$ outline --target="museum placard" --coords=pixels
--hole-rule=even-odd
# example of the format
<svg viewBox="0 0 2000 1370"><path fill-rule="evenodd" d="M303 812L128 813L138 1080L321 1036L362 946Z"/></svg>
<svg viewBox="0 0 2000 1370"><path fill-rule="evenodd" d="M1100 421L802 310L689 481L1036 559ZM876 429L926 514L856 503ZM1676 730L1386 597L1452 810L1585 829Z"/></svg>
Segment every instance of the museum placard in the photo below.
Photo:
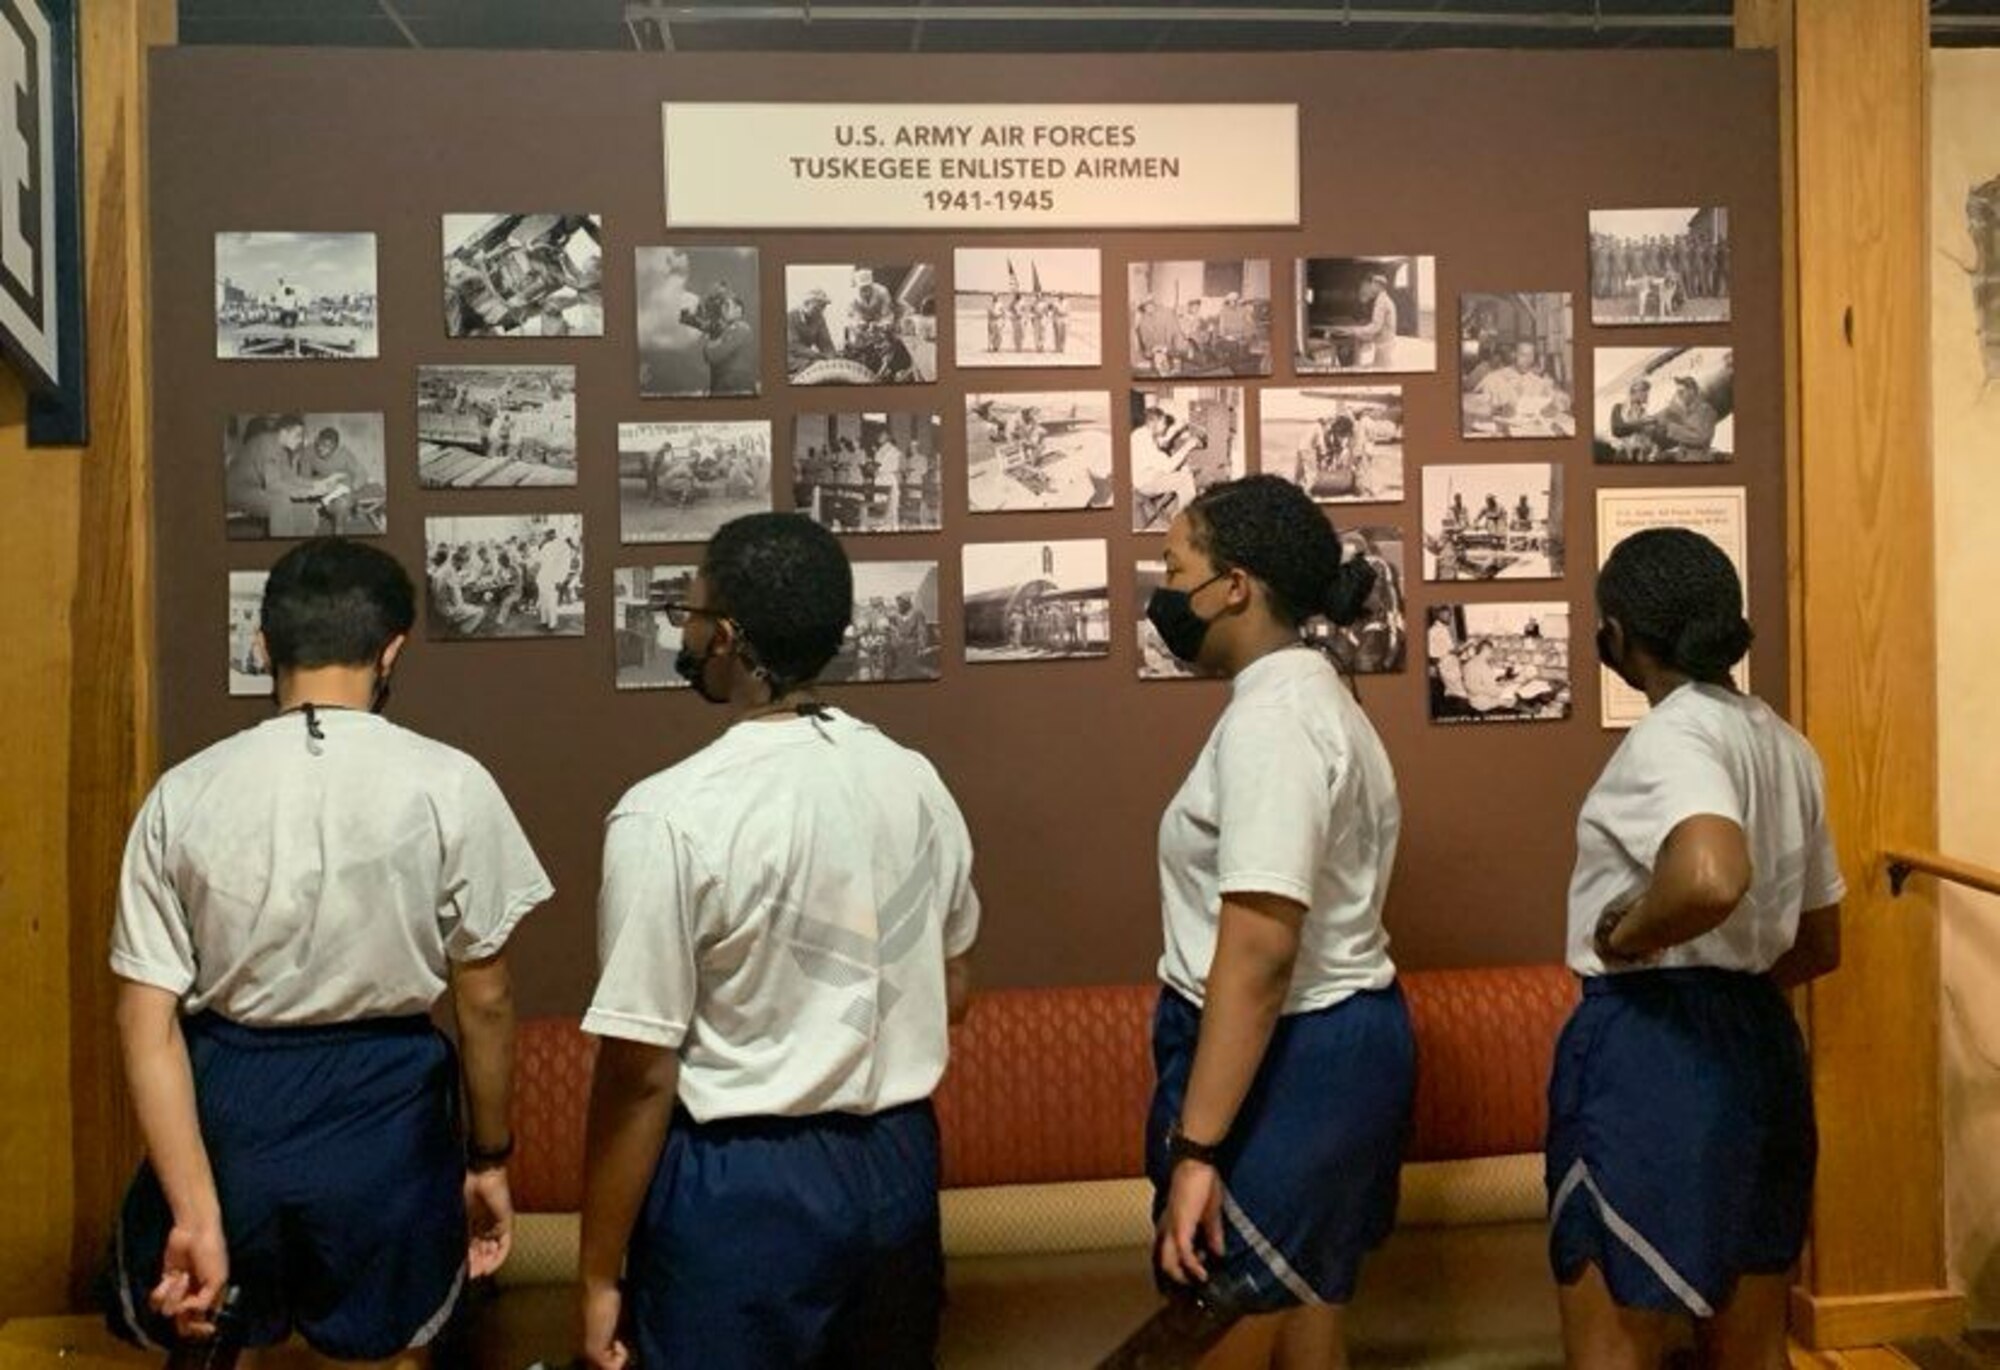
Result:
<svg viewBox="0 0 2000 1370"><path fill-rule="evenodd" d="M668 102L663 105L666 223L676 229L1142 228L1296 226L1300 221L1298 110L1295 104L853 104Z"/></svg>

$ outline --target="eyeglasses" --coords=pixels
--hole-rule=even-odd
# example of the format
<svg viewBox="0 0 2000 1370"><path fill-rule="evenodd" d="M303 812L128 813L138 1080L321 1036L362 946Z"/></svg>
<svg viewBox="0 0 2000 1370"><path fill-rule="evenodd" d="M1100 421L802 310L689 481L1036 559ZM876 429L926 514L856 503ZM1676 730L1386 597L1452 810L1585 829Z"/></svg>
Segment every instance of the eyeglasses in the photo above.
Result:
<svg viewBox="0 0 2000 1370"><path fill-rule="evenodd" d="M717 610L691 605L685 601L668 601L661 606L661 610L670 625L677 628L685 627L691 617L701 616L719 619L728 617Z"/></svg>

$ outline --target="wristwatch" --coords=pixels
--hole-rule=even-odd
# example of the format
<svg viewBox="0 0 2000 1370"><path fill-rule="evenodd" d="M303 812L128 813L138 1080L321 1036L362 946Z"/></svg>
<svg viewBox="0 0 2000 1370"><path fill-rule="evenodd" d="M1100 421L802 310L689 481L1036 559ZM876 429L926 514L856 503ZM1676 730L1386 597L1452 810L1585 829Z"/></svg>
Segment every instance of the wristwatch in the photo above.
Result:
<svg viewBox="0 0 2000 1370"><path fill-rule="evenodd" d="M497 1148L483 1149L474 1141L468 1138L467 1147L467 1169L475 1174L503 1168L515 1151L515 1138L510 1134L506 1141Z"/></svg>
<svg viewBox="0 0 2000 1370"><path fill-rule="evenodd" d="M1211 1144L1195 1141L1183 1132L1177 1119L1171 1126L1168 1134L1167 1145L1170 1167L1189 1160L1212 1166L1217 1165L1223 1143L1219 1141Z"/></svg>

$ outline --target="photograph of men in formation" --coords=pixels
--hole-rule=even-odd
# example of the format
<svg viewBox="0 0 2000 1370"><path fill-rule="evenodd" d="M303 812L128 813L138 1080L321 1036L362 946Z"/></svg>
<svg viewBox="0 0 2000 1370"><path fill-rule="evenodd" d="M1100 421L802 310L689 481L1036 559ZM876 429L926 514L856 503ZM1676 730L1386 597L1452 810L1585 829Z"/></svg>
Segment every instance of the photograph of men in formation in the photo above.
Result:
<svg viewBox="0 0 2000 1370"><path fill-rule="evenodd" d="M1435 257L1304 258L1296 266L1295 369L1302 374L1349 372L1434 372L1437 368L1437 321Z"/></svg>
<svg viewBox="0 0 2000 1370"><path fill-rule="evenodd" d="M964 368L1021 367L1097 367L1102 361L1101 267L1098 249L959 248L954 255L955 363Z"/></svg>
<svg viewBox="0 0 2000 1370"><path fill-rule="evenodd" d="M794 507L831 530L844 534L935 532L942 528L942 483L939 442L941 423L936 414L909 412L799 414L795 419L793 453Z"/></svg>
<svg viewBox="0 0 2000 1370"><path fill-rule="evenodd" d="M1558 464L1432 466L1424 468L1423 491L1424 576L1427 581L1560 578L1564 573L1563 472Z"/></svg>
<svg viewBox="0 0 2000 1370"><path fill-rule="evenodd" d="M1268 389L1261 392L1260 445L1262 470L1292 480L1320 503L1401 502L1404 489L1403 397L1400 385L1363 388Z"/></svg>
<svg viewBox="0 0 2000 1370"><path fill-rule="evenodd" d="M1403 556L1404 538L1401 529L1387 526L1366 526L1342 529L1343 561L1364 560L1374 569L1376 579L1364 607L1364 617L1350 625L1338 626L1321 617L1309 622L1305 637L1329 655L1341 670L1352 675L1394 673L1404 670L1406 631Z"/></svg>
<svg viewBox="0 0 2000 1370"><path fill-rule="evenodd" d="M581 214L446 214L442 218L446 331L449 337L602 337L603 327L601 217Z"/></svg>
<svg viewBox="0 0 2000 1370"><path fill-rule="evenodd" d="M426 489L467 488L567 487L577 484L576 373L571 365L525 365L517 366L422 366L418 372L419 481Z"/></svg>
<svg viewBox="0 0 2000 1370"><path fill-rule="evenodd" d="M1599 463L1648 464L1727 462L1733 458L1733 350L1726 347L1678 348L1597 348L1593 356L1596 385L1593 452Z"/></svg>
<svg viewBox="0 0 2000 1370"><path fill-rule="evenodd" d="M974 514L1026 510L1079 510L1111 507L1114 498L1110 398L1105 392L970 394L966 400L966 442L970 509Z"/></svg>
<svg viewBox="0 0 2000 1370"><path fill-rule="evenodd" d="M583 636L585 620L582 517L577 513L429 518L425 521L428 636L436 640Z"/></svg>
<svg viewBox="0 0 2000 1370"><path fill-rule="evenodd" d="M1244 395L1243 388L1189 386L1129 391L1130 452L1133 487L1133 532L1165 532L1175 515L1211 486L1247 474L1246 440L1243 427Z"/></svg>
<svg viewBox="0 0 2000 1370"><path fill-rule="evenodd" d="M758 249L747 247L645 247L635 252L640 394L649 398L753 397L760 394L761 323Z"/></svg>
<svg viewBox="0 0 2000 1370"><path fill-rule="evenodd" d="M385 423L381 413L233 414L225 419L223 445L227 537L233 540L284 539L321 535L372 536L386 532Z"/></svg>
<svg viewBox="0 0 2000 1370"><path fill-rule="evenodd" d="M1465 724L1562 720L1570 716L1572 701L1569 649L1569 606L1563 602L1440 605L1430 609L1425 635L1431 721L1444 724Z"/></svg>
<svg viewBox="0 0 2000 1370"><path fill-rule="evenodd" d="M261 606L268 575L266 571L232 571L228 573L229 607L227 691L231 696L248 697L268 696L273 692L274 680L270 667L257 647L256 639L261 627Z"/></svg>
<svg viewBox="0 0 2000 1370"><path fill-rule="evenodd" d="M1721 208L1594 210L1589 215L1592 322L1600 326L1728 322L1730 318L1730 251L1727 209Z"/></svg>
<svg viewBox="0 0 2000 1370"><path fill-rule="evenodd" d="M379 356L376 235L369 233L265 233L223 232L215 235L217 359L370 359Z"/></svg>
<svg viewBox="0 0 2000 1370"><path fill-rule="evenodd" d="M771 510L771 426L766 420L744 421L620 423L618 464L621 540L626 543L703 542L732 518Z"/></svg>
<svg viewBox="0 0 2000 1370"><path fill-rule="evenodd" d="M962 551L966 661L973 664L1107 656L1110 640L1107 544L1100 539L1043 543L967 544Z"/></svg>
<svg viewBox="0 0 2000 1370"><path fill-rule="evenodd" d="M1464 438L1541 438L1575 435L1572 298L1565 292L1538 293L1468 294L1461 296L1461 433Z"/></svg>
<svg viewBox="0 0 2000 1370"><path fill-rule="evenodd" d="M936 270L930 262L907 265L791 265L786 268L787 375L793 385L932 383L937 377Z"/></svg>
<svg viewBox="0 0 2000 1370"><path fill-rule="evenodd" d="M682 630L670 621L667 606L687 601L695 571L693 566L622 567L613 572L614 623L616 658L615 686L619 691L686 688L690 685L675 668L682 641Z"/></svg>
<svg viewBox="0 0 2000 1370"><path fill-rule="evenodd" d="M939 609L938 566L936 562L858 562L853 563L854 597L851 623L838 652L820 676L827 683L878 683L931 680L940 678L941 632Z"/></svg>
<svg viewBox="0 0 2000 1370"><path fill-rule="evenodd" d="M1133 374L1154 378L1267 376L1271 374L1271 316L1270 263L1266 260L1133 262L1128 269Z"/></svg>

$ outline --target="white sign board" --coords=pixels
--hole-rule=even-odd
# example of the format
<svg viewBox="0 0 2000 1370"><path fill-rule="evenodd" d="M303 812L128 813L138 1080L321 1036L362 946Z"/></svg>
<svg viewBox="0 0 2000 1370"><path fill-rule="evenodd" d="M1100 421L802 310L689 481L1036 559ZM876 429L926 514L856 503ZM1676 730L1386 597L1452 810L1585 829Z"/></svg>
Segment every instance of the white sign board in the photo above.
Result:
<svg viewBox="0 0 2000 1370"><path fill-rule="evenodd" d="M1746 491L1743 487L1690 487L1686 488L1602 489L1597 492L1597 561L1600 569L1618 544L1631 535L1650 528L1679 527L1697 532L1716 543L1732 561L1742 583L1746 606L1749 596ZM1600 667L1601 724L1606 728L1630 728L1649 711L1648 700L1607 669ZM1750 690L1750 664L1747 658L1732 673L1738 688Z"/></svg>
<svg viewBox="0 0 2000 1370"><path fill-rule="evenodd" d="M1300 213L1297 105L1288 104L1159 104L1113 105L698 103L668 102L663 106L667 226L677 229L1143 228L1297 226Z"/></svg>

